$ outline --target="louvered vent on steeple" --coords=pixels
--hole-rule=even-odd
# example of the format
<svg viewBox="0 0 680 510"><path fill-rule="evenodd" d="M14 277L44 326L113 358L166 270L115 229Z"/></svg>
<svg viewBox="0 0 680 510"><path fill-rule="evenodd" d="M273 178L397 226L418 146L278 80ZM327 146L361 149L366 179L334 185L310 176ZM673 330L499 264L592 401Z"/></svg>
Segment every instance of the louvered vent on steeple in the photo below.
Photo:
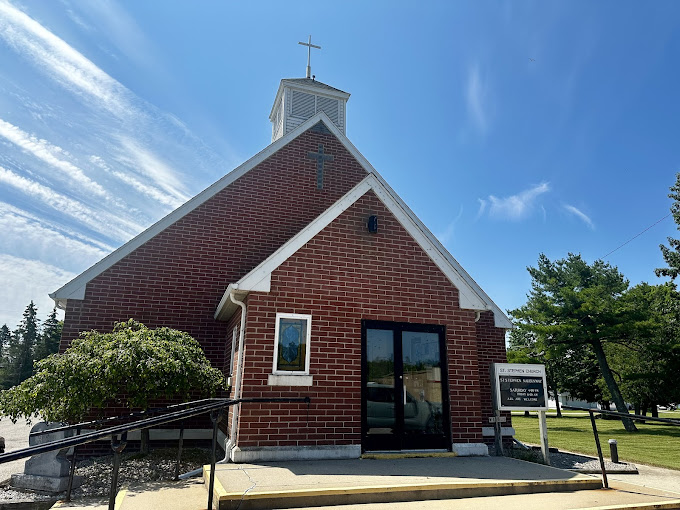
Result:
<svg viewBox="0 0 680 510"><path fill-rule="evenodd" d="M336 126L345 134L345 119L346 103L350 94L317 81L313 78L305 78L301 79L282 79L270 116L272 124L272 141L276 140L292 130L322 110Z"/></svg>

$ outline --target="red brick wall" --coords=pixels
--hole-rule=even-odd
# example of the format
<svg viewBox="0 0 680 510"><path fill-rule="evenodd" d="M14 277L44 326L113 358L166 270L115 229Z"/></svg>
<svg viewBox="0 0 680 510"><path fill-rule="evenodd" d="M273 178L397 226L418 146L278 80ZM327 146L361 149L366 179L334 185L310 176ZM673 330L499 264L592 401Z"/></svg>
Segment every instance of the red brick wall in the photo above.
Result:
<svg viewBox="0 0 680 510"><path fill-rule="evenodd" d="M115 321L134 318L150 327L167 326L186 331L200 342L212 363L219 368L223 367L225 355L225 338L232 338L226 323L214 320L213 314L228 284L240 278L316 217L366 176L366 172L333 135L308 130L202 205L179 220L87 284L85 300L68 300L61 346L63 351L82 330L110 331ZM317 151L319 143L324 143L325 153L334 155L334 161L325 163L324 190L316 189L316 162L308 158L307 151Z"/></svg>
<svg viewBox="0 0 680 510"><path fill-rule="evenodd" d="M244 397L288 397L311 396L312 402L308 412L305 404L263 404L243 406L239 430L239 446L313 445L320 444L359 444L361 440L361 319L445 325L448 362L452 438L454 442L481 442L481 414L476 332L474 311L458 309L458 292L373 193L369 192L311 240L273 273L271 293L253 293L249 294L246 330ZM267 377L272 371L276 312L312 314L311 353L310 371L314 378L313 387L267 386ZM365 226L368 216L378 214L380 227L378 234L369 234Z"/></svg>
<svg viewBox="0 0 680 510"><path fill-rule="evenodd" d="M483 312L479 320L476 324L479 367L479 374L483 421L488 427L493 425L488 423L488 418L494 415L491 391L491 386L490 363L507 363L505 343L505 330L494 327L494 317L492 312ZM502 415L506 417L506 422L502 424L505 427L511 427L510 412L503 412ZM493 437L487 438L487 442L493 443Z"/></svg>

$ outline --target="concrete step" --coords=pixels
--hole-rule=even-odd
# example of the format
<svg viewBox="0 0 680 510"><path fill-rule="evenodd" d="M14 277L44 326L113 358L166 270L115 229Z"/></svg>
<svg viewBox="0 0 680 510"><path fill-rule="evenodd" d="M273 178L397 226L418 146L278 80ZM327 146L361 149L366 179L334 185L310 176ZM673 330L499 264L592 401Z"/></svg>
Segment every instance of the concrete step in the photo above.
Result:
<svg viewBox="0 0 680 510"><path fill-rule="evenodd" d="M451 499L599 489L603 486L599 478L508 458L485 457L441 458L360 459L325 461L304 461L255 464L224 464L216 466L214 498L220 510L254 510L274 508L296 508L354 504L384 503ZM208 481L210 469L208 465L204 469L204 480Z"/></svg>
<svg viewBox="0 0 680 510"><path fill-rule="evenodd" d="M202 479L195 479L178 482L153 482L136 484L121 489L116 497L115 510L206 510L208 495ZM71 502L58 502L51 509L56 510L108 510L108 499L75 500Z"/></svg>

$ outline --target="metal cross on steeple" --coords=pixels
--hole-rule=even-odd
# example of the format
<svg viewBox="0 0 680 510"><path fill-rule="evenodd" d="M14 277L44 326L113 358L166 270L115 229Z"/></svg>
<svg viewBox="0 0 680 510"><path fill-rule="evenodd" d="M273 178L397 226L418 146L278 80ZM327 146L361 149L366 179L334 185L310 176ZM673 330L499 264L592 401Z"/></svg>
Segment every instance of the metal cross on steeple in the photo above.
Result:
<svg viewBox="0 0 680 510"><path fill-rule="evenodd" d="M307 156L311 159L316 160L317 164L317 189L323 189L323 183L324 161L333 161L334 157L333 155L329 155L324 153L324 149L323 144L318 144L318 152L316 153L309 151Z"/></svg>
<svg viewBox="0 0 680 510"><path fill-rule="evenodd" d="M301 42L297 43L299 44L308 47L308 58L306 70L306 78L310 78L312 77L311 72L311 62L310 64L311 56L311 48L321 49L321 47L316 45L311 44L311 34L307 43Z"/></svg>

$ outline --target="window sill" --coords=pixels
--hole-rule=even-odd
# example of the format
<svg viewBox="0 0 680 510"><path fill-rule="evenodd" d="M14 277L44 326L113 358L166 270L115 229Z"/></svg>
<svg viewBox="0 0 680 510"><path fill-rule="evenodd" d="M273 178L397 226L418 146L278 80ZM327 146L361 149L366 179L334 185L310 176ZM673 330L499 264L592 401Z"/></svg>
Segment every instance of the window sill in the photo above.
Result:
<svg viewBox="0 0 680 510"><path fill-rule="evenodd" d="M299 375L301 374L290 375L270 374L268 377L268 385L273 386L312 386L313 382L313 375Z"/></svg>

